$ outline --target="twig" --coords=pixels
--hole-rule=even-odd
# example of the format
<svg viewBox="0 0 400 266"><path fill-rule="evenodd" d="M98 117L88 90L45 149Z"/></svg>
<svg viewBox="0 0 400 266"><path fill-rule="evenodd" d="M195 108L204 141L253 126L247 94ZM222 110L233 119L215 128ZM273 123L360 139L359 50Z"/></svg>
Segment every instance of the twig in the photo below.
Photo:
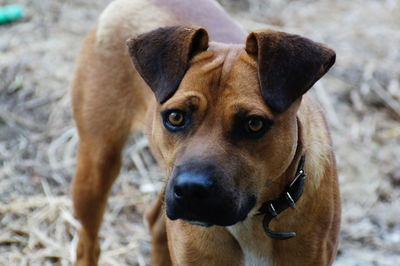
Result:
<svg viewBox="0 0 400 266"><path fill-rule="evenodd" d="M372 90L383 102L390 110L394 112L399 119L400 119L400 104L396 101L393 98L378 82L374 81L374 89Z"/></svg>
<svg viewBox="0 0 400 266"><path fill-rule="evenodd" d="M34 121L23 118L22 117L10 112L4 108L0 106L0 116L3 120L7 122L7 121L11 120L17 123L25 128L36 131L43 131L43 129L44 127L39 125L36 123Z"/></svg>

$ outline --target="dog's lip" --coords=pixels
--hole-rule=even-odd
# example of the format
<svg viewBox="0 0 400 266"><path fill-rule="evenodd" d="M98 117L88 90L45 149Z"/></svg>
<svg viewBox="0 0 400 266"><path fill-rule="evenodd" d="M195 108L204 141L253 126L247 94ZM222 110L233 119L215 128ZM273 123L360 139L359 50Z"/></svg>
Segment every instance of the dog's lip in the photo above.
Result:
<svg viewBox="0 0 400 266"><path fill-rule="evenodd" d="M192 225L204 227L209 227L213 226L213 224L205 222L192 220L183 220L186 222Z"/></svg>

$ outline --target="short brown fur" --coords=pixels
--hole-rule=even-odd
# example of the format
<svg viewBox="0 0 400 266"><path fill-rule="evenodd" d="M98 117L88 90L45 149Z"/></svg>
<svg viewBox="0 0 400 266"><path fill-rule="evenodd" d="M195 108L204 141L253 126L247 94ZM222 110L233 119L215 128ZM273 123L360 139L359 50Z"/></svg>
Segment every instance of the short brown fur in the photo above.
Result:
<svg viewBox="0 0 400 266"><path fill-rule="evenodd" d="M100 251L97 238L110 187L118 175L121 162L121 151L128 136L134 130L144 130L149 137L152 152L169 177L173 176L174 167L190 160L197 161L210 157L223 167L228 178L220 181L225 188L248 192L257 196L257 201L248 214L246 219L231 226L213 226L206 229L180 220L170 220L165 213L165 192L161 193L156 202L146 216L152 237L152 260L154 265L331 265L336 253L340 220L340 200L335 162L329 135L321 108L310 96L302 94L331 67L333 51L313 42L306 43L324 54L311 55L322 59L321 67L307 83L296 91L282 93L283 105L275 106L271 101L266 82L259 78L260 72L270 73L270 69L279 68L279 63L265 58L258 50L271 44L260 39L285 38L286 34L267 31L252 33L245 48L245 36L239 27L219 8L210 1L195 2L173 0L165 1L159 6L156 1L119 0L112 3L103 14L96 29L90 32L84 42L77 63L72 95L74 116L80 136L77 167L73 185L73 196L75 212L82 225L78 247L76 265L97 265ZM169 92L157 97L162 89L153 84L157 71L141 68L143 62L136 50L147 49L145 55L161 61L161 67L168 68L175 54L171 51L164 57L153 55L150 35L138 35L161 26L173 26L177 24L198 25L208 28L211 40L225 43L207 42L207 48L203 43L206 37L194 38L192 34L181 38L171 37L177 47L194 47L189 56L182 59L184 64L175 64L172 68L186 67L180 76L167 77L166 82L178 85L169 87ZM286 185L292 181L301 154L307 155L305 170L308 174L303 195L297 204L297 210L288 209L281 214L279 221L271 221L271 229L278 231L296 231L298 236L290 240L280 241L269 238L262 229L262 217L254 215L264 202L278 197ZM231 130L235 115L244 110L270 118L274 123L261 138L253 141L245 139ZM195 123L189 134L174 134L164 128L160 112L171 108L194 108L192 119ZM132 44L145 37L146 49ZM146 20L147 12L162 14L150 21ZM124 42L133 36L128 43L131 50L130 56ZM184 26L190 29L206 31L200 27ZM212 11L213 15L204 23L204 17ZM218 30L218 25L225 29L223 36ZM188 18L186 14L189 8L194 15ZM122 6L131 11L117 12ZM250 41L259 35L258 43ZM137 69L131 64L131 55ZM229 43L241 41L241 45ZM183 36L180 28L177 34Z"/></svg>

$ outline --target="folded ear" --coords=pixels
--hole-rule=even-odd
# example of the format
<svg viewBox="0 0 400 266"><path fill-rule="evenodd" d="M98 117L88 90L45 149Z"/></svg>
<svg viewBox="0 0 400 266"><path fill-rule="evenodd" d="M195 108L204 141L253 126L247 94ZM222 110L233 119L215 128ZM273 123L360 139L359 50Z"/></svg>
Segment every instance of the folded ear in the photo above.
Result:
<svg viewBox="0 0 400 266"><path fill-rule="evenodd" d="M206 30L200 27L194 26L177 26L175 27L163 27L127 40L127 44L131 58L138 72L154 92L158 102L163 103L176 91L183 77L189 66L189 62L192 57L199 52L204 51L208 48L208 34Z"/></svg>
<svg viewBox="0 0 400 266"><path fill-rule="evenodd" d="M258 67L258 72L261 90L263 97L272 110L280 113L286 110L292 103L306 92L328 71L335 61L335 53L334 51L308 39L295 35L272 31L263 31L253 32L247 37L246 46L247 53L257 57Z"/></svg>

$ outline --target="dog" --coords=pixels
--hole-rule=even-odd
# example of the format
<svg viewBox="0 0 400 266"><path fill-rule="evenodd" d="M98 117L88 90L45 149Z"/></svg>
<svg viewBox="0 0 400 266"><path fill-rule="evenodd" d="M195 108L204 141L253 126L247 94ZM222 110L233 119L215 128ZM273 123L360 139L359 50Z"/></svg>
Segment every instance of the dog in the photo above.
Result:
<svg viewBox="0 0 400 266"><path fill-rule="evenodd" d="M72 192L75 213L81 224L76 265L97 266L100 251L97 238L110 188L118 175L121 164L121 151L129 135L137 129L147 133L152 152L168 178L166 186L146 216L152 238L152 265L331 265L336 255L341 213L337 173L330 137L322 110L316 101L306 93L335 63L335 54L333 50L301 36L269 30L254 31L248 34L225 13L219 5L210 0L118 0L111 3L101 15L97 25L86 37L79 55L73 83L72 100L73 112L80 138L76 170Z"/></svg>

